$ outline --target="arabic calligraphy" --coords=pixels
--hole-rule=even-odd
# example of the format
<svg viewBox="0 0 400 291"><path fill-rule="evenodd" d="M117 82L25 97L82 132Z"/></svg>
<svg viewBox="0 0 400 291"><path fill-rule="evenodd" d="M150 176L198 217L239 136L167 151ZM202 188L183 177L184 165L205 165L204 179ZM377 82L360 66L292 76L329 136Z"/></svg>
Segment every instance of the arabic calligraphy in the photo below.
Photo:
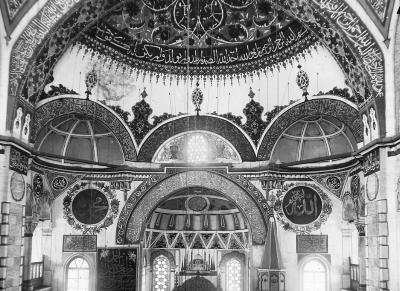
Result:
<svg viewBox="0 0 400 291"><path fill-rule="evenodd" d="M98 49L100 46L92 44L93 41L99 43L102 47L106 46L136 61L140 60L159 64L168 65L186 66L188 62L192 66L208 66L212 65L221 66L236 64L248 61L259 59L272 54L284 51L297 42L308 40L310 45L317 41L301 24L288 26L281 30L276 35L267 37L257 41L250 42L232 47L228 46L212 48L190 49L189 54L187 49L179 47L171 47L132 40L126 35L106 24L101 23L87 32L79 41L93 49Z"/></svg>
<svg viewBox="0 0 400 291"><path fill-rule="evenodd" d="M98 249L97 284L97 290L110 290L133 291L136 289L136 267L137 249Z"/></svg>
<svg viewBox="0 0 400 291"><path fill-rule="evenodd" d="M283 199L282 204L283 211L286 217L293 223L302 225L311 223L317 219L321 213L322 209L322 202L321 198L316 191L308 187L299 186L294 188L293 188L287 192Z"/></svg>
<svg viewBox="0 0 400 291"><path fill-rule="evenodd" d="M11 147L10 154L9 163L9 167L10 169L22 174L26 175L28 170L28 168L29 158L27 154L13 147Z"/></svg>
<svg viewBox="0 0 400 291"><path fill-rule="evenodd" d="M97 236L95 235L64 235L63 238L63 252L96 252L97 250Z"/></svg>
<svg viewBox="0 0 400 291"><path fill-rule="evenodd" d="M66 188L68 183L66 178L63 176L58 176L53 179L52 184L53 189L58 190L62 190Z"/></svg>
<svg viewBox="0 0 400 291"><path fill-rule="evenodd" d="M383 55L378 46L366 27L362 23L360 19L349 7L346 3L336 0L313 0L313 2L325 10L327 14L339 27L354 46L362 58L362 61L366 70L370 76L372 87L378 97L382 97L384 93L384 68Z"/></svg>

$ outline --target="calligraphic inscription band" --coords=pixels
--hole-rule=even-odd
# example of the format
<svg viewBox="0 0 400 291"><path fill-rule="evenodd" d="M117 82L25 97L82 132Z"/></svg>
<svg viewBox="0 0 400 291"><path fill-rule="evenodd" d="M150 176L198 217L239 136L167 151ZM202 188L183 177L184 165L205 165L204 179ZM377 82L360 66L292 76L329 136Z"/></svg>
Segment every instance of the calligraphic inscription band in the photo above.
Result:
<svg viewBox="0 0 400 291"><path fill-rule="evenodd" d="M296 252L299 253L328 253L328 235L297 235L296 238Z"/></svg>
<svg viewBox="0 0 400 291"><path fill-rule="evenodd" d="M14 147L11 147L10 153L9 166L10 169L22 174L27 175L29 157L27 154L21 151Z"/></svg>
<svg viewBox="0 0 400 291"><path fill-rule="evenodd" d="M109 56L115 60L123 60L124 63L136 67L144 66L143 68L169 72L184 74L188 63L189 63L192 71L199 74L206 75L213 73L235 73L226 71L235 67L235 71L243 69L242 63L245 62L252 66L260 63L271 65L283 62L281 55L285 55L285 58L290 58L308 49L317 43L317 38L306 30L302 25L295 23L282 29L275 37L271 36L232 47L222 47L191 49L188 50L180 47L168 47L168 46L144 42L135 42L131 44L128 36L103 23L101 23L86 32L77 42L77 43L97 52Z"/></svg>
<svg viewBox="0 0 400 291"><path fill-rule="evenodd" d="M97 250L97 236L95 235L64 235L63 238L63 252L96 252Z"/></svg>

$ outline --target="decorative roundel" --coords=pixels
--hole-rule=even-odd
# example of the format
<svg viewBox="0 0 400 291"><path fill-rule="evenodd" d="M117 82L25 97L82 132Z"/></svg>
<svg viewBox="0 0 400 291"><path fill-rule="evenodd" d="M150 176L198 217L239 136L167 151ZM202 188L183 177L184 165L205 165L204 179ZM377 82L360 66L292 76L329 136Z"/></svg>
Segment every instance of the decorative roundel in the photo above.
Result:
<svg viewBox="0 0 400 291"><path fill-rule="evenodd" d="M322 224L327 221L328 216L332 211L332 204L329 198L320 188L313 184L308 184L297 184L292 187L282 196L275 202L274 209L276 211L278 220L282 223L285 230L290 230L299 233L309 233L320 228Z"/></svg>
<svg viewBox="0 0 400 291"><path fill-rule="evenodd" d="M36 194L39 195L43 192L43 179L41 175L37 174L36 174L33 179L33 189Z"/></svg>
<svg viewBox="0 0 400 291"><path fill-rule="evenodd" d="M187 206L190 210L198 212L205 210L208 206L208 201L204 198L200 196L195 196L188 199Z"/></svg>
<svg viewBox="0 0 400 291"><path fill-rule="evenodd" d="M379 179L376 173L374 173L366 177L366 190L367 196L369 201L372 201L376 199L379 189Z"/></svg>
<svg viewBox="0 0 400 291"><path fill-rule="evenodd" d="M116 196L105 183L94 183L82 182L69 189L63 201L64 209L64 216L70 225L75 229L80 230L85 234L95 234L100 232L102 228L106 228L112 224L118 213L119 209L119 201Z"/></svg>
<svg viewBox="0 0 400 291"><path fill-rule="evenodd" d="M57 176L52 180L52 184L51 185L53 189L58 190L64 190L67 186L68 183L66 178L63 176Z"/></svg>
<svg viewBox="0 0 400 291"><path fill-rule="evenodd" d="M109 208L109 203L106 196L103 193L96 189L85 189L78 193L74 198L72 204L72 211L75 218L80 222L84 224L94 224L98 223L103 220L106 216L108 212Z"/></svg>
<svg viewBox="0 0 400 291"><path fill-rule="evenodd" d="M10 188L12 196L15 201L20 201L23 199L25 192L25 181L23 175L22 175L18 173L14 172L11 177L10 184Z"/></svg>
<svg viewBox="0 0 400 291"><path fill-rule="evenodd" d="M318 218L322 211L322 199L314 189L307 187L302 186L298 186L291 189L286 193L283 199L282 204L282 208L285 216L293 223L301 225L305 225L313 222Z"/></svg>
<svg viewBox="0 0 400 291"><path fill-rule="evenodd" d="M329 176L326 180L326 184L328 188L332 190L336 190L340 189L341 185L341 181L338 177L334 176Z"/></svg>

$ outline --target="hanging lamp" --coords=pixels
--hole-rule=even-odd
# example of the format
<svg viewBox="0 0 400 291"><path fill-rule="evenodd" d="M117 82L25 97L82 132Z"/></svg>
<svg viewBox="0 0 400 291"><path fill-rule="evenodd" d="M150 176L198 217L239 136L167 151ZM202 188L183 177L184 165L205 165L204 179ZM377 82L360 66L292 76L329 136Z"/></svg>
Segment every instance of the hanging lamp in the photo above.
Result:
<svg viewBox="0 0 400 291"><path fill-rule="evenodd" d="M196 87L192 94L192 103L194 104L196 113L197 113L197 116L199 116L199 112L201 111L200 107L203 102L204 97L202 92L200 88L199 89L199 84L197 80Z"/></svg>
<svg viewBox="0 0 400 291"><path fill-rule="evenodd" d="M304 101L308 101L307 96L310 94L308 93L309 79L308 74L303 70L301 69L301 65L297 65L299 70L296 77L296 82L298 86L303 92L302 96L306 99Z"/></svg>

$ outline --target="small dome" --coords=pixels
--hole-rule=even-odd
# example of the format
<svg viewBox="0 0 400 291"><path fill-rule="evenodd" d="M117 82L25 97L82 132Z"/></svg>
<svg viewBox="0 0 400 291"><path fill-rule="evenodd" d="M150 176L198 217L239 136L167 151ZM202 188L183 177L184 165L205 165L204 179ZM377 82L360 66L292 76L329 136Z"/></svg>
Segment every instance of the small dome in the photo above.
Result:
<svg viewBox="0 0 400 291"><path fill-rule="evenodd" d="M45 128L39 133L36 145L37 149L41 152L54 155L86 161L91 161L112 164L124 164L123 152L120 145L112 132L102 123L96 120L90 120L81 116L69 115L54 120ZM65 160L55 159L64 163ZM75 161L66 161L72 163Z"/></svg>
<svg viewBox="0 0 400 291"><path fill-rule="evenodd" d="M276 143L272 152L271 161L275 162L279 161L283 163L310 159L352 152L356 147L356 143L354 137L345 125L336 119L331 117L312 116L299 120L286 129Z"/></svg>

